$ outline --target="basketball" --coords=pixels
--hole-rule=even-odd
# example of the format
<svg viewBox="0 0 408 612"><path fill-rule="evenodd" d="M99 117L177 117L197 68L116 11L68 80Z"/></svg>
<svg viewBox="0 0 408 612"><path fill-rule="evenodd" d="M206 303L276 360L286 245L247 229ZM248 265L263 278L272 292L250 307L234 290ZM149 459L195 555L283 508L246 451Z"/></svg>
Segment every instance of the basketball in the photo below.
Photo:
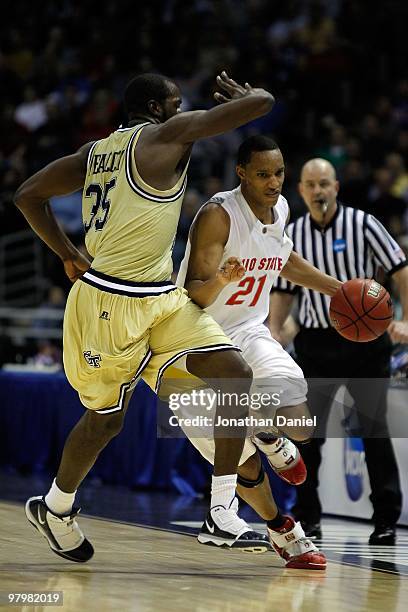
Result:
<svg viewBox="0 0 408 612"><path fill-rule="evenodd" d="M344 283L331 300L330 307L330 318L333 326L342 337L355 342L369 342L379 337L385 332L393 318L393 309L391 297L386 289L373 279L354 279Z"/></svg>

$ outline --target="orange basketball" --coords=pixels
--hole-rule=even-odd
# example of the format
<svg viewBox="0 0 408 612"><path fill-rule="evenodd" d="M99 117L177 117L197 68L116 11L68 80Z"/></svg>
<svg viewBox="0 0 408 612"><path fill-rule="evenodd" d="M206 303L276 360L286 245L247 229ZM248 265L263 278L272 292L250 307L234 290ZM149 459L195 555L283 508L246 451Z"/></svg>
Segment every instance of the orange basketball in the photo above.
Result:
<svg viewBox="0 0 408 612"><path fill-rule="evenodd" d="M386 289L373 279L354 279L344 283L331 300L330 307L330 317L333 327L346 339L357 342L369 342L381 336L387 329L393 317L393 309L391 297Z"/></svg>

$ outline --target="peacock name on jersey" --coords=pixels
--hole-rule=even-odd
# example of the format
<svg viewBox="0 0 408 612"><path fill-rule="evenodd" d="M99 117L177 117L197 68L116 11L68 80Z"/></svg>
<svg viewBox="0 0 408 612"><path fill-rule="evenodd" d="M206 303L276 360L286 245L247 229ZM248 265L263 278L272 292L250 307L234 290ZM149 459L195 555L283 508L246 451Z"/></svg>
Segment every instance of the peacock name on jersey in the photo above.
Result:
<svg viewBox="0 0 408 612"><path fill-rule="evenodd" d="M268 271L269 270L281 271L283 267L283 262L282 257L276 256L267 258L266 257L258 258L246 258L242 259L242 264L247 271L252 271L256 269Z"/></svg>
<svg viewBox="0 0 408 612"><path fill-rule="evenodd" d="M125 148L123 150L106 153L97 154L93 154L90 165L92 175L105 172L114 172L119 170L121 162L125 152Z"/></svg>

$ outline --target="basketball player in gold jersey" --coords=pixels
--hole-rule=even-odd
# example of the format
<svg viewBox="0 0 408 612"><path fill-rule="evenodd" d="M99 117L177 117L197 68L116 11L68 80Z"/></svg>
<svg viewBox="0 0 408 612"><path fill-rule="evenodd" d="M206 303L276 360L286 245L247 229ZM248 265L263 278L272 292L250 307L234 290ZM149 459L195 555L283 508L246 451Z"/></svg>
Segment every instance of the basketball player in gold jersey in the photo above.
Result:
<svg viewBox="0 0 408 612"><path fill-rule="evenodd" d="M249 392L252 371L215 321L188 298L186 291L173 285L170 280L172 269L171 255L185 189L188 163L194 140L227 132L269 112L274 102L272 95L265 90L239 85L224 72L216 78L219 89L214 98L221 104L207 111L180 112L181 95L176 83L160 75L148 74L135 77L127 86L124 99L129 121L127 127L115 131L107 138L85 145L75 154L56 160L27 180L17 191L15 202L33 229L62 260L66 274L74 284L68 298L64 322L64 366L68 378L87 410L67 438L57 476L45 497L31 497L26 504L27 518L47 540L54 553L72 561L83 562L93 557L93 547L79 528L73 504L76 490L95 462L100 452L121 429L133 388L141 375L156 391L167 365L186 355L188 372L202 379L217 380L217 391L231 391L226 380L234 379L234 392ZM222 426L215 431L216 445L210 513L226 546L265 551L270 546L266 537L256 533L236 514L235 492L237 466L243 449L245 429L237 429L232 437ZM72 244L56 222L47 203L50 197L69 193L83 188L83 215L87 249L93 259L91 264ZM235 405L234 416L246 416L247 408ZM217 415L229 417L227 408L219 405ZM223 273L228 281L233 271L227 267Z"/></svg>

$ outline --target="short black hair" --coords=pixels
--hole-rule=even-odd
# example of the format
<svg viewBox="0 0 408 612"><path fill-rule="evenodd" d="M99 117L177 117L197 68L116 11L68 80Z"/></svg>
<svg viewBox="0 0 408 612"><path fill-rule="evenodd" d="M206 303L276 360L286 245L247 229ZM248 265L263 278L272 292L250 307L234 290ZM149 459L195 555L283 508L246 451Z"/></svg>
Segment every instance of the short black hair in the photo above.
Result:
<svg viewBox="0 0 408 612"><path fill-rule="evenodd" d="M149 113L148 104L149 100L154 100L158 102L163 103L170 93L169 84L173 83L172 79L160 74L149 73L145 73L136 76L130 80L125 89L124 94L124 102L125 110L128 115L139 113Z"/></svg>
<svg viewBox="0 0 408 612"><path fill-rule="evenodd" d="M237 165L244 166L250 162L252 153L257 152L273 150L279 149L278 144L271 138L266 136L260 135L254 135L244 140L241 144L238 150L237 159Z"/></svg>

